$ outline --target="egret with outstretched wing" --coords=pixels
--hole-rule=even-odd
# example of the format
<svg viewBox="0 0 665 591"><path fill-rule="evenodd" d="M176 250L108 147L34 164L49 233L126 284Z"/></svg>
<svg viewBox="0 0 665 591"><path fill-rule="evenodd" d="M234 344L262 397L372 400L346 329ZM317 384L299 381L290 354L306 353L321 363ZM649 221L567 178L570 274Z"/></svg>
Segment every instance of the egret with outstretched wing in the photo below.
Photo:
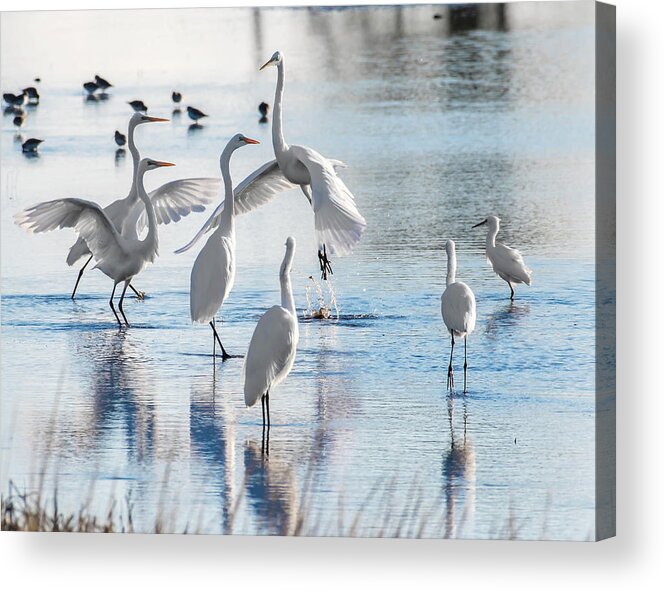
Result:
<svg viewBox="0 0 665 591"><path fill-rule="evenodd" d="M139 162L136 178L137 197L143 202L146 211L148 232L144 239L139 239L135 234L119 232L107 212L96 203L78 198L66 198L40 203L25 210L15 216L16 223L30 233L39 233L64 228L74 228L90 250L97 263L95 267L115 281L109 304L119 325L123 325L112 303L118 283L125 282L119 304L119 309L125 323L129 327L123 308L123 303L126 291L132 279L150 262L154 261L158 253L158 225L154 207L143 186L143 177L146 171L174 165L170 163L145 158Z"/></svg>

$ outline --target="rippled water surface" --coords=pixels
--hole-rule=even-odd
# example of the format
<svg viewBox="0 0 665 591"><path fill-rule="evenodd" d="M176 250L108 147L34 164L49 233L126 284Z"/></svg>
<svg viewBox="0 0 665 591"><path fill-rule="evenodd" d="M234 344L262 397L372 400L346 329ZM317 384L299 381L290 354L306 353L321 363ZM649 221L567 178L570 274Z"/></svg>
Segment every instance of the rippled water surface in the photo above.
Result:
<svg viewBox="0 0 665 591"><path fill-rule="evenodd" d="M291 533L304 515L306 533L588 539L594 532L594 184L593 5L589 3L524 4L461 25L442 7L327 10L191 10L2 14L2 92L18 90L40 75L41 105L30 110L21 136L45 138L38 159L23 156L10 116L3 116L1 141L2 281L2 488L9 479L29 489L45 470L47 491L57 488L61 510L77 511L86 498L101 515L112 497L131 504L134 529L151 532L158 518L172 531ZM231 353L244 353L259 316L279 299L278 269L286 236L295 235L298 243L293 278L301 334L294 371L272 394L269 456L262 440L260 408L244 408L240 360L213 363L210 329L189 323L189 273L198 249L182 255L173 254L202 224L206 214L194 214L176 225L160 226L160 258L133 282L148 298L125 304L132 328L119 332L109 308L110 280L95 270L84 275L76 302L69 299L77 271L66 266L64 255L76 236L69 230L31 237L13 225L13 214L37 201L74 195L107 203L128 193L132 157L116 152L112 132L126 129L130 99L144 99L151 114L172 117L171 123L141 126L136 135L141 154L177 163L177 167L148 173L147 188L184 176L218 176L219 152L237 130L263 142L236 152L231 169L236 182L272 156L269 126L258 124L258 102L273 102L275 70L257 71L277 48L286 55L285 136L349 164L342 173L369 225L365 237L352 256L332 261L339 317L328 321L307 319L308 299L316 303L317 262L311 208L298 190L286 193L261 210L237 220L238 279L219 317L223 341ZM478 327L469 340L469 393L465 396L445 392L449 343L440 316L440 297L445 285L445 239L458 245L458 277L473 287L478 303ZM491 212L502 217L501 239L521 250L534 273L533 287L518 286L516 302L483 259L484 231L470 228ZM106 101L86 102L78 89L97 72L115 83ZM172 113L171 90L210 115L201 129L190 129L186 114ZM461 354L455 364L461 381Z"/></svg>

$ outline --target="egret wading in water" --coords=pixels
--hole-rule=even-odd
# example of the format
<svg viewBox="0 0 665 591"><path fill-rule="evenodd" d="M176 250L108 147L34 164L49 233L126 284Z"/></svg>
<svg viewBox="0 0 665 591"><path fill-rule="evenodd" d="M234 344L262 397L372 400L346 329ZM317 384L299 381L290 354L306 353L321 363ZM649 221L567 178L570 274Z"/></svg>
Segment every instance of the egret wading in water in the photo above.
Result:
<svg viewBox="0 0 665 591"><path fill-rule="evenodd" d="M454 389L454 379L452 363L456 336L464 338L464 392L467 392L467 337L474 330L476 319L476 306L475 297L471 289L465 283L456 281L456 258L455 243L449 239L446 243L447 266L446 288L441 297L441 312L444 323L451 335L451 351L448 372L447 386L450 390Z"/></svg>
<svg viewBox="0 0 665 591"><path fill-rule="evenodd" d="M294 363L299 336L298 324L290 277L295 248L295 238L289 237L285 243L286 251L280 269L281 303L270 308L259 320L252 336L244 365L244 395L246 406L251 407L261 397L263 416L263 428L270 427L269 396L272 389L287 377Z"/></svg>
<svg viewBox="0 0 665 591"><path fill-rule="evenodd" d="M227 144L220 157L220 166L225 189L224 207L220 215L219 224L197 256L192 269L190 283L190 309L191 321L199 323L209 323L213 332L213 357L215 357L215 340L220 344L223 360L231 358L222 343L215 326L215 315L224 303L234 284L236 268L235 263L235 213L233 189L229 166L231 156L236 149L251 144L260 144L257 140L248 138L241 134L236 134Z"/></svg>
<svg viewBox="0 0 665 591"><path fill-rule="evenodd" d="M147 171L175 165L171 163L144 158L139 164L136 180L139 199L143 202L147 217L148 233L141 241L136 234L121 234L107 214L97 203L75 198L60 199L38 204L16 215L16 223L29 232L39 233L62 228L74 228L89 247L97 263L95 267L115 281L109 304L119 325L123 325L112 303L118 283L125 282L119 304L119 309L126 326L130 326L123 309L123 304L126 291L132 279L143 270L146 264L154 261L158 253L158 223L154 207L143 186L143 176Z"/></svg>
<svg viewBox="0 0 665 591"><path fill-rule="evenodd" d="M149 196L155 209L158 223L166 224L178 221L192 212L201 212L217 193L219 188L219 178L189 178L169 182L150 192ZM138 196L137 175L140 159L140 154L134 140L135 129L140 125L153 122L168 122L168 119L153 117L136 112L130 119L128 129L127 142L133 161L132 183L128 195L111 203L103 209L118 231L128 238L136 238L146 225L145 208ZM66 260L70 267L83 257L88 257L79 272L71 297L75 298L76 292L84 272L93 257L91 251L83 238L79 237L75 244L71 247ZM130 285L136 296L142 299L144 294Z"/></svg>
<svg viewBox="0 0 665 591"><path fill-rule="evenodd" d="M487 259L491 264L495 273L501 278L508 283L511 293L510 300L514 300L515 291L512 285L522 283L530 286L532 272L526 265L520 252L503 244L495 241L498 233L500 225L500 218L491 215L481 222L472 227L475 228L486 224L488 228L486 239L486 255Z"/></svg>
<svg viewBox="0 0 665 591"><path fill-rule="evenodd" d="M318 256L323 280L327 278L328 274L333 272L327 254L348 254L360 240L366 227L366 221L357 209L353 195L336 173L336 168L345 167L340 161L328 159L309 147L287 144L283 137L282 124L282 101L284 89L284 56L279 52L275 52L270 60L259 69L271 66L277 67L278 73L272 124L272 141L276 159L268 162L249 175L235 190L236 213L246 213L270 201L276 194L289 189L300 187L314 210L314 224L319 245ZM186 245L175 252L180 253L189 249L207 232L218 225L224 205L221 204L196 236Z"/></svg>

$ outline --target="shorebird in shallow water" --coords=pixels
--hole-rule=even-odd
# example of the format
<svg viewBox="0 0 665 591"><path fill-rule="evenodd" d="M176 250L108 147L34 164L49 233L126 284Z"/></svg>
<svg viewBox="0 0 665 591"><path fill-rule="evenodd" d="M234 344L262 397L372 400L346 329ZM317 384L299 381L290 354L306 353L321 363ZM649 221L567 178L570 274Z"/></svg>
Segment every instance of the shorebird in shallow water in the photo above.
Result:
<svg viewBox="0 0 665 591"><path fill-rule="evenodd" d="M125 145L127 140L126 136L119 131L116 130L115 133L114 137L115 141L118 146L123 146Z"/></svg>
<svg viewBox="0 0 665 591"><path fill-rule="evenodd" d="M147 112L148 109L144 102L140 100L132 100L134 101L129 101L128 103L132 108L135 112Z"/></svg>
<svg viewBox="0 0 665 591"><path fill-rule="evenodd" d="M180 92L174 91L172 93L172 101L175 103L180 103L182 99L182 95Z"/></svg>
<svg viewBox="0 0 665 591"><path fill-rule="evenodd" d="M28 100L28 104L32 104L35 105L39 103L40 95L35 87L28 87L23 89L23 93L27 96Z"/></svg>
<svg viewBox="0 0 665 591"><path fill-rule="evenodd" d="M187 107L187 112L189 117L198 124L198 121L203 118L209 116L198 109L190 106Z"/></svg>
<svg viewBox="0 0 665 591"><path fill-rule="evenodd" d="M99 87L96 83L97 82L88 81L83 84L83 85L84 90L89 94L87 95L92 95L97 91Z"/></svg>
<svg viewBox="0 0 665 591"><path fill-rule="evenodd" d="M268 122L268 118L267 116L269 111L269 107L268 103L265 102L261 102L258 107L258 109L261 115L261 117L259 121L261 123L266 123Z"/></svg>
<svg viewBox="0 0 665 591"><path fill-rule="evenodd" d="M29 139L22 143L22 152L30 154L37 154L39 145L45 140L33 138L29 138Z"/></svg>
<svg viewBox="0 0 665 591"><path fill-rule="evenodd" d="M26 117L25 113L21 112L14 117L13 122L13 123L16 127L21 128L25 121Z"/></svg>
<svg viewBox="0 0 665 591"><path fill-rule="evenodd" d="M98 75L95 75L95 82L99 88L103 91L104 91L113 86L112 84L103 78Z"/></svg>

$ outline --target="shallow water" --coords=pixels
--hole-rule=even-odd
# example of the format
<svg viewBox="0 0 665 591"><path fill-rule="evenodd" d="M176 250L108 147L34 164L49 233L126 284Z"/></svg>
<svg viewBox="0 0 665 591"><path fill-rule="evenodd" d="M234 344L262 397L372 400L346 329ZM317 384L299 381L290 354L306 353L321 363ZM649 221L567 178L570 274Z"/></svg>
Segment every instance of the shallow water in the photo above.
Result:
<svg viewBox="0 0 665 591"><path fill-rule="evenodd" d="M47 492L57 486L61 509L75 511L89 495L94 509L103 514L110 498L130 499L134 529L151 532L158 515L172 531L290 533L300 514L307 514L309 533L377 535L400 529L400 535L588 539L594 532L594 125L592 4L508 5L505 26L452 31L448 18L432 20L433 7L326 10L250 9L62 13L56 21L46 13L2 14L2 89L15 90L41 75L42 104L30 110L22 136L46 138L37 159L22 156L9 116L3 116L1 156L2 226L2 481L30 487L46 468ZM176 168L149 173L148 188L184 176L218 176L218 155L229 136L238 131L263 142L236 152L231 165L236 182L272 156L269 126L258 124L258 102L273 102L275 71L257 71L277 48L286 55L285 136L349 163L342 173L369 225L353 256L332 260L339 317L326 321L302 318L296 363L288 379L272 395L269 457L262 453L261 409L243 407L240 359L213 363L210 329L188 322L188 282L197 247L185 255L172 254L204 223L205 212L160 229L160 258L133 282L148 298L126 302L131 329L119 331L108 307L110 280L95 270L84 275L75 303L68 298L77 274L63 260L75 236L69 230L31 237L13 225L13 214L36 201L77 195L104 203L127 194L132 158L117 156L112 132L126 128L130 100L141 97L154 115L172 116L172 123L140 126L136 138L142 154L178 163ZM296 304L302 316L315 294L308 276L318 273L311 209L297 190L238 220L237 283L220 315L222 339L230 353L244 353L259 315L279 300L278 272L285 237L295 235L298 244L293 275ZM465 396L445 392L449 342L441 323L439 299L445 285L445 240L452 237L458 246L458 278L473 287L478 303L478 327L469 340L469 393ZM484 231L470 227L492 212L502 217L501 239L521 250L534 273L533 287L518 286L516 302L483 260ZM193 106L211 114L201 129L191 130L185 113L171 113L170 92L177 88ZM106 101L84 102L79 86L97 72L115 83ZM17 42L48 35L49 43L28 54ZM454 360L461 385L462 346Z"/></svg>

